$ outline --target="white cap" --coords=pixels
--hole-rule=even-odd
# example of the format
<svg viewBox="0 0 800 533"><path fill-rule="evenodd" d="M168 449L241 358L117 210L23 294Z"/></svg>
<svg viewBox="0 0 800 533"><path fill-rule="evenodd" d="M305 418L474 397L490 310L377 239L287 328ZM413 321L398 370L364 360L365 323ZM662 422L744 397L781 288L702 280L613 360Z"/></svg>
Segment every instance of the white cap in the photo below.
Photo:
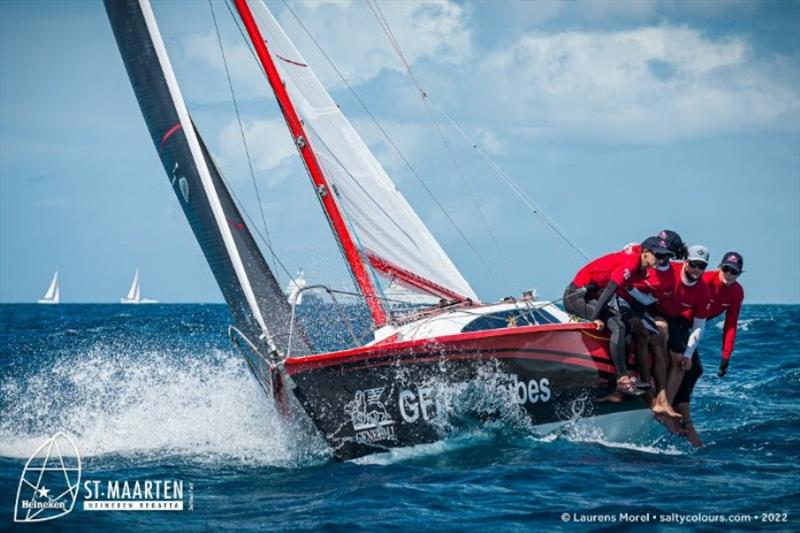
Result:
<svg viewBox="0 0 800 533"><path fill-rule="evenodd" d="M700 245L695 245L688 247L687 261L704 261L707 265L710 261L710 253L708 249L704 246Z"/></svg>

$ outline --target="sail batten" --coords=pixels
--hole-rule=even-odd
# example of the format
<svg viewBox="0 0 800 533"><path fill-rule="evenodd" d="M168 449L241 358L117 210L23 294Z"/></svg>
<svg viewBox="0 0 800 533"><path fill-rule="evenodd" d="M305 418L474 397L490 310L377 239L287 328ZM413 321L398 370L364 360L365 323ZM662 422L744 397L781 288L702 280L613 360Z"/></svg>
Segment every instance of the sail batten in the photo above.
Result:
<svg viewBox="0 0 800 533"><path fill-rule="evenodd" d="M268 47L291 100L298 112L318 158L325 162L325 176L336 192L335 200L346 215L360 245L362 256L370 255L370 265L375 268L374 256L419 280L425 280L416 289L441 297L478 300L476 294L430 231L424 224L331 97L273 15L261 0L247 0ZM388 279L396 279L396 275L388 270L376 267L377 272Z"/></svg>

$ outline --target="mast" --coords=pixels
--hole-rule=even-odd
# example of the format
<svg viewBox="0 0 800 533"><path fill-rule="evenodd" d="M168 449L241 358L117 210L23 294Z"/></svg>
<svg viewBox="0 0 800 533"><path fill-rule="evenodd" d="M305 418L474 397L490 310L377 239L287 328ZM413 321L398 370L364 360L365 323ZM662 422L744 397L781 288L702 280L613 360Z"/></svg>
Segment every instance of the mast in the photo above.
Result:
<svg viewBox="0 0 800 533"><path fill-rule="evenodd" d="M364 296L371 313L373 321L378 328L387 322L386 314L377 297L375 288L366 269L364 260L347 227L337 204L331 193L332 189L329 184L309 143L307 134L282 81L258 27L248 6L246 0L234 0L235 6L243 22L266 74L269 83L277 99L294 142L298 149L317 192L320 201L338 240L342 251L358 286Z"/></svg>

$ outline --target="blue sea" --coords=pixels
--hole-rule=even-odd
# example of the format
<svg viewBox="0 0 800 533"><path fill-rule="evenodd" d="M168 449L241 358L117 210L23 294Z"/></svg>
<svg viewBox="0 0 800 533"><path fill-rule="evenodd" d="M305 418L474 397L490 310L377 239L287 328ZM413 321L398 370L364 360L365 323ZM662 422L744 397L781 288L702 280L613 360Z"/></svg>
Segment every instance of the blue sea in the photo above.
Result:
<svg viewBox="0 0 800 533"><path fill-rule="evenodd" d="M12 528L18 487L27 459L57 431L63 431L77 446L84 481L181 480L184 511L87 511L83 483L73 512L39 526L63 531L178 529L197 530L454 530L633 529L643 522L664 531L695 529L739 529L800 530L800 306L748 305L741 314L736 349L726 378L716 377L722 328L712 322L700 347L706 372L697 386L694 401L695 422L707 446L697 450L653 422L654 431L631 441L615 441L590 424L541 437L498 421L483 427L474 425L444 441L342 463L334 462L323 441L306 428L286 425L228 341L229 313L224 305L42 305L0 304L0 529Z"/></svg>

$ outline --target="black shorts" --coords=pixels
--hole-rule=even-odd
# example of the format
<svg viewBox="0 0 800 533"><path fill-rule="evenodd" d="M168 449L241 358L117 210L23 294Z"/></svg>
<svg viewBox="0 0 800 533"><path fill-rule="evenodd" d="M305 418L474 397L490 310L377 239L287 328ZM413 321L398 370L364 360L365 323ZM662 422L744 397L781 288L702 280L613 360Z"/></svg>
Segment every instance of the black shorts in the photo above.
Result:
<svg viewBox="0 0 800 533"><path fill-rule="evenodd" d="M670 351L682 354L685 352L690 334L691 326L692 324L686 319L682 317L672 317L667 319L668 327L668 347Z"/></svg>
<svg viewBox="0 0 800 533"><path fill-rule="evenodd" d="M672 403L676 405L683 403L690 403L691 396L696 383L703 374L703 369L700 357L699 350L695 350L692 359L692 367L689 371L685 372L681 383Z"/></svg>

